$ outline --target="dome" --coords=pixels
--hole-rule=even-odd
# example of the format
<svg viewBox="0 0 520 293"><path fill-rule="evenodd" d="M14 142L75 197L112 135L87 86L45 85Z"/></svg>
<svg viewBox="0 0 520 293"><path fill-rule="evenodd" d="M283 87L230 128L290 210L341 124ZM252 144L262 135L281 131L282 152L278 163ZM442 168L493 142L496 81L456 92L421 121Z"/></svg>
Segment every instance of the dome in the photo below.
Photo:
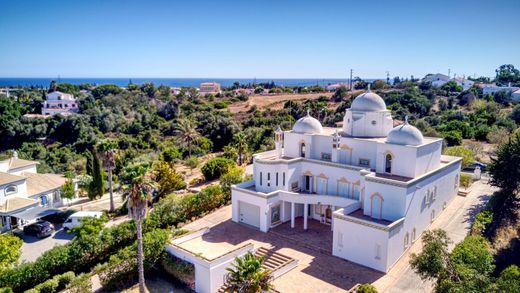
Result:
<svg viewBox="0 0 520 293"><path fill-rule="evenodd" d="M405 123L392 129L389 133L386 141L387 143L403 145L413 145L415 146L423 144L423 136L421 132L417 128L413 126L408 123L407 118Z"/></svg>
<svg viewBox="0 0 520 293"><path fill-rule="evenodd" d="M310 116L309 112L307 112L307 116L301 118L295 123L293 127L293 131L299 133L316 134L322 133L323 129L321 123L316 119Z"/></svg>
<svg viewBox="0 0 520 293"><path fill-rule="evenodd" d="M370 89L364 93L357 96L353 101L351 107L351 111L368 112L374 112L387 110L386 105L384 101L380 96L375 93L371 92Z"/></svg>

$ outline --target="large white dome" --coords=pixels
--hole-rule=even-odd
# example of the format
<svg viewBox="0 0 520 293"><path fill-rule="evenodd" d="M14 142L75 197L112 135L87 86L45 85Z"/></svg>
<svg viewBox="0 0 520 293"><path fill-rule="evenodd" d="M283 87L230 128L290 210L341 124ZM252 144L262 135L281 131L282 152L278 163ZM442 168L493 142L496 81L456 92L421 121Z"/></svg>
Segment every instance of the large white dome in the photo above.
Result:
<svg viewBox="0 0 520 293"><path fill-rule="evenodd" d="M316 119L310 116L310 115L308 111L307 116L301 118L295 123L293 127L293 131L298 133L315 134L319 134L323 132L323 128L320 122Z"/></svg>
<svg viewBox="0 0 520 293"><path fill-rule="evenodd" d="M423 136L421 132L415 127L409 124L407 119L404 124L396 127L392 129L389 133L387 137L387 143L403 145L413 145L415 146L423 144Z"/></svg>
<svg viewBox="0 0 520 293"><path fill-rule="evenodd" d="M369 90L364 93L357 96L352 103L351 108L352 111L365 112L374 112L387 110L386 105L383 99L378 95Z"/></svg>

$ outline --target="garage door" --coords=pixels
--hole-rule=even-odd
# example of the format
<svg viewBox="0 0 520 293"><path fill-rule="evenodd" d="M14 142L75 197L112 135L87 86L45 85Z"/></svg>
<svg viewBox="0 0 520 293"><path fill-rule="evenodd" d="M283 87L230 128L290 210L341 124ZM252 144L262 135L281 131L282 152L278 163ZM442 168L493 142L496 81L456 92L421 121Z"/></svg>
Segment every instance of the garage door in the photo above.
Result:
<svg viewBox="0 0 520 293"><path fill-rule="evenodd" d="M249 225L259 228L260 224L260 209L258 206L254 205L244 202L240 202L239 206L240 216L240 222Z"/></svg>

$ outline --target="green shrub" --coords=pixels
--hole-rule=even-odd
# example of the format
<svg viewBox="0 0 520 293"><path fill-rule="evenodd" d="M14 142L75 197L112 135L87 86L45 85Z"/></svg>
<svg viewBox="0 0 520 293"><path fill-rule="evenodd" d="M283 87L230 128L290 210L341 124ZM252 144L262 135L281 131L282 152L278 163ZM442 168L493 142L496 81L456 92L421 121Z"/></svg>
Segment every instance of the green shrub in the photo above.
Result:
<svg viewBox="0 0 520 293"><path fill-rule="evenodd" d="M377 291L375 287L373 285L369 284L362 284L357 288L357 292L360 293L377 293Z"/></svg>
<svg viewBox="0 0 520 293"><path fill-rule="evenodd" d="M57 279L55 278L53 278L46 281L35 287L36 290L41 293L54 293L58 291L59 287L59 283Z"/></svg>
<svg viewBox="0 0 520 293"><path fill-rule="evenodd" d="M75 273L71 271L70 271L63 274L56 276L56 277L58 281L58 287L61 289L63 289L74 280L75 276Z"/></svg>
<svg viewBox="0 0 520 293"><path fill-rule="evenodd" d="M474 235L482 235L487 227L487 225L491 223L493 219L493 212L489 210L482 210L475 216L475 220L471 228L471 234Z"/></svg>
<svg viewBox="0 0 520 293"><path fill-rule="evenodd" d="M465 188L469 188L471 185L473 181L472 175L470 174L461 173L459 181L460 181L460 186L464 187Z"/></svg>
<svg viewBox="0 0 520 293"><path fill-rule="evenodd" d="M91 275L89 274L81 274L77 276L72 280L72 281L67 287L67 289L68 293L88 293L92 292L92 288Z"/></svg>
<svg viewBox="0 0 520 293"><path fill-rule="evenodd" d="M137 267L136 258L137 244L135 243L123 249L122 249L110 257L109 261L103 264L96 266L95 271L99 276L99 278L104 290L111 291L117 291L118 289L123 287L136 278L137 274ZM169 230L157 229L143 235L144 268L146 272L161 258L166 244L169 238L170 234Z"/></svg>
<svg viewBox="0 0 520 293"><path fill-rule="evenodd" d="M0 288L0 293L13 293L12 289L10 288Z"/></svg>
<svg viewBox="0 0 520 293"><path fill-rule="evenodd" d="M201 169L202 172L206 180L210 180L219 178L224 174L226 174L229 170L229 169L235 165L234 161L231 160L226 158L221 157L217 157L207 161Z"/></svg>

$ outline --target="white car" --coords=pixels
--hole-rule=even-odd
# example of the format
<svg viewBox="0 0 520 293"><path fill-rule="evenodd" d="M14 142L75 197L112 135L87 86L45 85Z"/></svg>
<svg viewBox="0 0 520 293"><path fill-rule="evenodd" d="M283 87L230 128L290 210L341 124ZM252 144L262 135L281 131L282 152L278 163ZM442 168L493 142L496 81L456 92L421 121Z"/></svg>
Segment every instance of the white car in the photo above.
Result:
<svg viewBox="0 0 520 293"><path fill-rule="evenodd" d="M102 212L88 211L81 211L73 214L69 216L65 222L63 224L63 228L66 229L71 229L77 226L80 226L83 219L88 217L92 217L99 218L104 214Z"/></svg>

